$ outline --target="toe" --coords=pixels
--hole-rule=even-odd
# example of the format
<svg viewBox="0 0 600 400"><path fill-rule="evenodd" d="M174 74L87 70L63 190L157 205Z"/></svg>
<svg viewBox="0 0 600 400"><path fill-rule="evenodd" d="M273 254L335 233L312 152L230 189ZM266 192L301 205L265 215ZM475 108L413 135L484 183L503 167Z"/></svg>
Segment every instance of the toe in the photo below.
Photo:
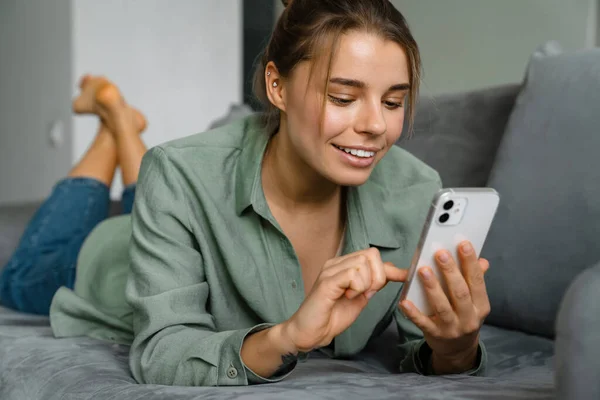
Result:
<svg viewBox="0 0 600 400"><path fill-rule="evenodd" d="M79 88L83 88L89 81L92 77L90 74L86 74L82 76L79 82Z"/></svg>
<svg viewBox="0 0 600 400"><path fill-rule="evenodd" d="M143 114L138 110L137 109L133 109L134 114L135 118L136 127L140 133L144 131L146 129L147 125L147 121Z"/></svg>

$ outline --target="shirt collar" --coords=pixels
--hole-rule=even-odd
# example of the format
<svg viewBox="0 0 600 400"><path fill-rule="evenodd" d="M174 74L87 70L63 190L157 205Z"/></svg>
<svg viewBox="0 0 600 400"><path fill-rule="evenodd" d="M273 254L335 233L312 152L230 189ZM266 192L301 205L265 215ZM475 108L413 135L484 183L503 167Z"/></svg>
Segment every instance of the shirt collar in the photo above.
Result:
<svg viewBox="0 0 600 400"><path fill-rule="evenodd" d="M397 248L401 247L403 242L400 232L395 232L391 221L386 219L386 209L384 201L385 197L381 195L379 187L370 179L361 186L348 188L347 205L348 224L347 245L353 246L344 253L361 250L372 246L390 248ZM379 164L372 173L375 174Z"/></svg>
<svg viewBox="0 0 600 400"><path fill-rule="evenodd" d="M385 218L385 210L382 206L381 182L377 182L372 176L365 184L357 187L348 187L347 194L347 225L344 249L344 253L361 250L373 246L392 248L402 247L402 239L398 232L394 232L390 223ZM236 172L236 186L235 190L236 200L236 212L239 216L250 206L265 219L272 219L262 188L261 177L262 162L269 139L269 135L262 126L262 122L260 116L252 116L246 119L244 126L245 132ZM381 162L372 173L376 176L378 168L384 167Z"/></svg>
<svg viewBox="0 0 600 400"><path fill-rule="evenodd" d="M262 192L261 181L261 171L263 157L270 137L262 126L262 118L259 116L251 116L245 120L241 152L237 163L235 192L236 196L236 212L239 216L251 205L256 206L258 189Z"/></svg>

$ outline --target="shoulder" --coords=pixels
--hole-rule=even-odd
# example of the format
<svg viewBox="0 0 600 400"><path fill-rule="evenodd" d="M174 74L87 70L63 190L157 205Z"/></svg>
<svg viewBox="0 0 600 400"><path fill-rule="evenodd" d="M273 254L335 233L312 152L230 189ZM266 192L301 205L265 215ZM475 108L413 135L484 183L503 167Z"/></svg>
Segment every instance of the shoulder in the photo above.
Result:
<svg viewBox="0 0 600 400"><path fill-rule="evenodd" d="M140 172L140 179L155 169L168 169L171 174L201 177L217 178L231 172L237 161L242 150L247 144L251 131L261 129L259 116L251 116L246 118L240 119L220 127L167 142L150 149L144 156Z"/></svg>
<svg viewBox="0 0 600 400"><path fill-rule="evenodd" d="M402 191L408 188L421 185L431 185L437 188L441 187L441 180L437 171L404 149L394 145L390 149L374 170L369 180L373 184L387 191Z"/></svg>
<svg viewBox="0 0 600 400"><path fill-rule="evenodd" d="M203 132L167 142L157 147L169 155L178 155L187 153L206 152L229 152L241 149L244 143L244 139L247 132L251 129L255 129L259 118L255 116L239 119L222 126Z"/></svg>
<svg viewBox="0 0 600 400"><path fill-rule="evenodd" d="M198 204L216 203L234 209L235 194L239 191L238 186L249 178L258 155L256 151L266 136L260 116L250 116L218 128L165 143L150 149L144 156L140 170L136 195L136 203L144 201L159 209L171 212L175 204L186 204L192 209L198 208Z"/></svg>

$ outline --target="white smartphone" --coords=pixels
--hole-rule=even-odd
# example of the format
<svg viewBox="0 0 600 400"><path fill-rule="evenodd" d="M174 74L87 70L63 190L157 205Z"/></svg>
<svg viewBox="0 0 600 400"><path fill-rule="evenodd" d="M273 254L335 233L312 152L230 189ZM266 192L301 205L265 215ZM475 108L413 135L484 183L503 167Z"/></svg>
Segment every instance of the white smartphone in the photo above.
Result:
<svg viewBox="0 0 600 400"><path fill-rule="evenodd" d="M497 210L500 198L498 193L494 189L488 188L449 188L440 190L434 197L416 250L411 263L407 280L404 284L401 295L401 301L408 299L425 315L432 315L433 311L430 306L421 280L417 274L418 270L424 266L430 266L448 296L448 292L445 280L438 268L434 257L436 252L443 249L448 250L458 264L457 247L463 240L471 241L478 258Z"/></svg>

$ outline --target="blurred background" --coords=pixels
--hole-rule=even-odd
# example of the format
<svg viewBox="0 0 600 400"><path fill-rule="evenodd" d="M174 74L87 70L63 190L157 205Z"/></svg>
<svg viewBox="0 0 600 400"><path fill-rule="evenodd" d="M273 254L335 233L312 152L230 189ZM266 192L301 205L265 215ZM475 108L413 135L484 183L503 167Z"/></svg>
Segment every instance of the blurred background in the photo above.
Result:
<svg viewBox="0 0 600 400"><path fill-rule="evenodd" d="M0 205L41 200L85 151L96 131L96 120L90 117L72 116L71 99L77 92L77 81L85 73L106 75L119 86L128 102L143 111L150 123L144 137L148 147L173 139L203 131L213 122L227 114L232 106L250 102L253 62L265 43L282 8L278 0L0 0ZM521 81L531 53L546 41L555 40L568 52L600 45L600 0L392 0L395 6L405 15L421 48L424 67L423 95L437 95ZM118 175L112 192L115 197L121 192Z"/></svg>

